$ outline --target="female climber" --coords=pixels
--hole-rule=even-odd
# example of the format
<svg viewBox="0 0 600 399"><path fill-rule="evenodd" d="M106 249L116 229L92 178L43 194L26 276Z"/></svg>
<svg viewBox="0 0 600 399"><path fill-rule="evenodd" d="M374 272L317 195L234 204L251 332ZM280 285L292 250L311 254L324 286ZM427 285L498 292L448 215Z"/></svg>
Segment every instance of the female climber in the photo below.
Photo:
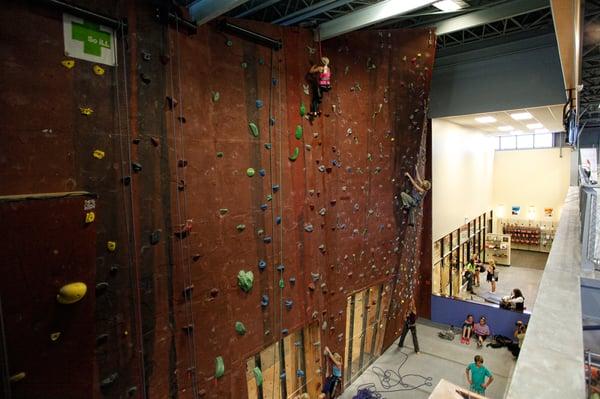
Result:
<svg viewBox="0 0 600 399"><path fill-rule="evenodd" d="M309 115L312 117L316 117L320 115L319 106L322 100L323 94L324 92L328 92L331 88L331 71L329 65L329 59L326 57L322 57L321 60L322 65L313 65L310 70L312 89L312 98L311 107Z"/></svg>
<svg viewBox="0 0 600 399"><path fill-rule="evenodd" d="M326 360L327 367L326 374L328 376L322 390L322 392L319 397L319 399L332 399L338 396L341 387L342 369L342 356L338 353L332 353L328 347L326 346L323 354L327 357ZM333 363L332 368L332 372L329 376L329 360Z"/></svg>
<svg viewBox="0 0 600 399"><path fill-rule="evenodd" d="M411 195L407 192L402 192L400 195L403 209L408 210L408 222L409 226L415 226L415 214L414 210L420 203L424 197L431 188L431 182L420 177L417 166L415 166L415 179L406 171L405 175L410 181L413 187Z"/></svg>

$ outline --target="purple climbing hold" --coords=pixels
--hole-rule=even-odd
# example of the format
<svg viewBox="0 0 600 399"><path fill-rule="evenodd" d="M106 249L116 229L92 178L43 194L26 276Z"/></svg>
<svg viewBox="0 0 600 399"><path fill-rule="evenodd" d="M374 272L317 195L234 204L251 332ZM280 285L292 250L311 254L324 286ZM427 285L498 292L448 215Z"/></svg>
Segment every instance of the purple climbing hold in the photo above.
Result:
<svg viewBox="0 0 600 399"><path fill-rule="evenodd" d="M282 219L280 218L282 217L278 216L276 218L276 223L277 225L281 224Z"/></svg>
<svg viewBox="0 0 600 399"><path fill-rule="evenodd" d="M256 103L256 108L259 109L263 107L264 105L263 101L261 100L256 100L255 105Z"/></svg>
<svg viewBox="0 0 600 399"><path fill-rule="evenodd" d="M266 204L261 204L260 207L260 209L264 211L268 209L268 205Z"/></svg>
<svg viewBox="0 0 600 399"><path fill-rule="evenodd" d="M272 238L269 236L267 236L263 238L263 242L267 244L271 243L272 242Z"/></svg>
<svg viewBox="0 0 600 399"><path fill-rule="evenodd" d="M269 298L268 295L264 294L266 295L262 295L261 302L261 306L264 307L268 306L269 302Z"/></svg>
<svg viewBox="0 0 600 399"><path fill-rule="evenodd" d="M258 264L258 266L261 271L265 269L267 265L267 264L264 260L260 260Z"/></svg>
<svg viewBox="0 0 600 399"><path fill-rule="evenodd" d="M265 169L260 169L259 171L259 175L263 177L267 174L266 173Z"/></svg>

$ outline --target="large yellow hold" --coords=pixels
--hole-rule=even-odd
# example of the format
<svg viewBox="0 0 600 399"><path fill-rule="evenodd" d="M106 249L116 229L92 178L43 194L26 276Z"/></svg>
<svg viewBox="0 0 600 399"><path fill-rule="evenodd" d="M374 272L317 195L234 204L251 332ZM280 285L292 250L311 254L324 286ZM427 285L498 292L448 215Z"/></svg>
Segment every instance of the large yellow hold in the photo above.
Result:
<svg viewBox="0 0 600 399"><path fill-rule="evenodd" d="M81 282L74 282L61 287L57 296L57 301L62 304L72 304L77 302L82 299L85 295L87 291L87 287L85 283Z"/></svg>

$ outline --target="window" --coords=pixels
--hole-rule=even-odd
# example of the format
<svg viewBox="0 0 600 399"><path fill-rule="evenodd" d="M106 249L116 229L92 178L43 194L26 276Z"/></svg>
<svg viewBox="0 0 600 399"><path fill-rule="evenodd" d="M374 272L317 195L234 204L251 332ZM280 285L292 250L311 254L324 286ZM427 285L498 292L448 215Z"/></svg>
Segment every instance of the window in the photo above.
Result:
<svg viewBox="0 0 600 399"><path fill-rule="evenodd" d="M516 147L516 136L501 136L500 139L500 149L503 150L515 149Z"/></svg>
<svg viewBox="0 0 600 399"><path fill-rule="evenodd" d="M545 134L537 134L534 136L535 144L535 148L549 148L553 146L553 134L551 133L547 133Z"/></svg>
<svg viewBox="0 0 600 399"><path fill-rule="evenodd" d="M276 342L259 353L247 360L247 383L249 399L269 399L274 398L281 399L294 398L304 393L308 393L310 397L317 397L321 383L321 379L318 371L321 363L320 330L318 324L314 323L304 329L291 333L280 341ZM262 380L262 385L257 384L256 369L260 373ZM286 378L280 378L284 372Z"/></svg>
<svg viewBox="0 0 600 399"><path fill-rule="evenodd" d="M533 142L534 140L533 135L519 135L521 136L517 136L517 148L520 149L529 149L533 148Z"/></svg>

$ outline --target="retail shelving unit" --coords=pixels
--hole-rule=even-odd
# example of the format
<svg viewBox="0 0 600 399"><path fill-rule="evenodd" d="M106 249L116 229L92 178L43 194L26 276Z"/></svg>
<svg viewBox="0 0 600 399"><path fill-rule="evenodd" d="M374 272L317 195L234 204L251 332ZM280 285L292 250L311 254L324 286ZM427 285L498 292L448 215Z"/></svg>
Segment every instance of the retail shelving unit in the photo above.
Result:
<svg viewBox="0 0 600 399"><path fill-rule="evenodd" d="M555 223L550 221L519 221L503 219L498 219L498 230L505 234L511 235L511 242L512 248L516 249L534 251L549 253L553 242L556 228Z"/></svg>
<svg viewBox="0 0 600 399"><path fill-rule="evenodd" d="M485 246L486 248L486 256L485 261L488 262L493 259L496 263L496 264L510 266L511 239L511 235L506 234L502 234L488 233L486 236Z"/></svg>

